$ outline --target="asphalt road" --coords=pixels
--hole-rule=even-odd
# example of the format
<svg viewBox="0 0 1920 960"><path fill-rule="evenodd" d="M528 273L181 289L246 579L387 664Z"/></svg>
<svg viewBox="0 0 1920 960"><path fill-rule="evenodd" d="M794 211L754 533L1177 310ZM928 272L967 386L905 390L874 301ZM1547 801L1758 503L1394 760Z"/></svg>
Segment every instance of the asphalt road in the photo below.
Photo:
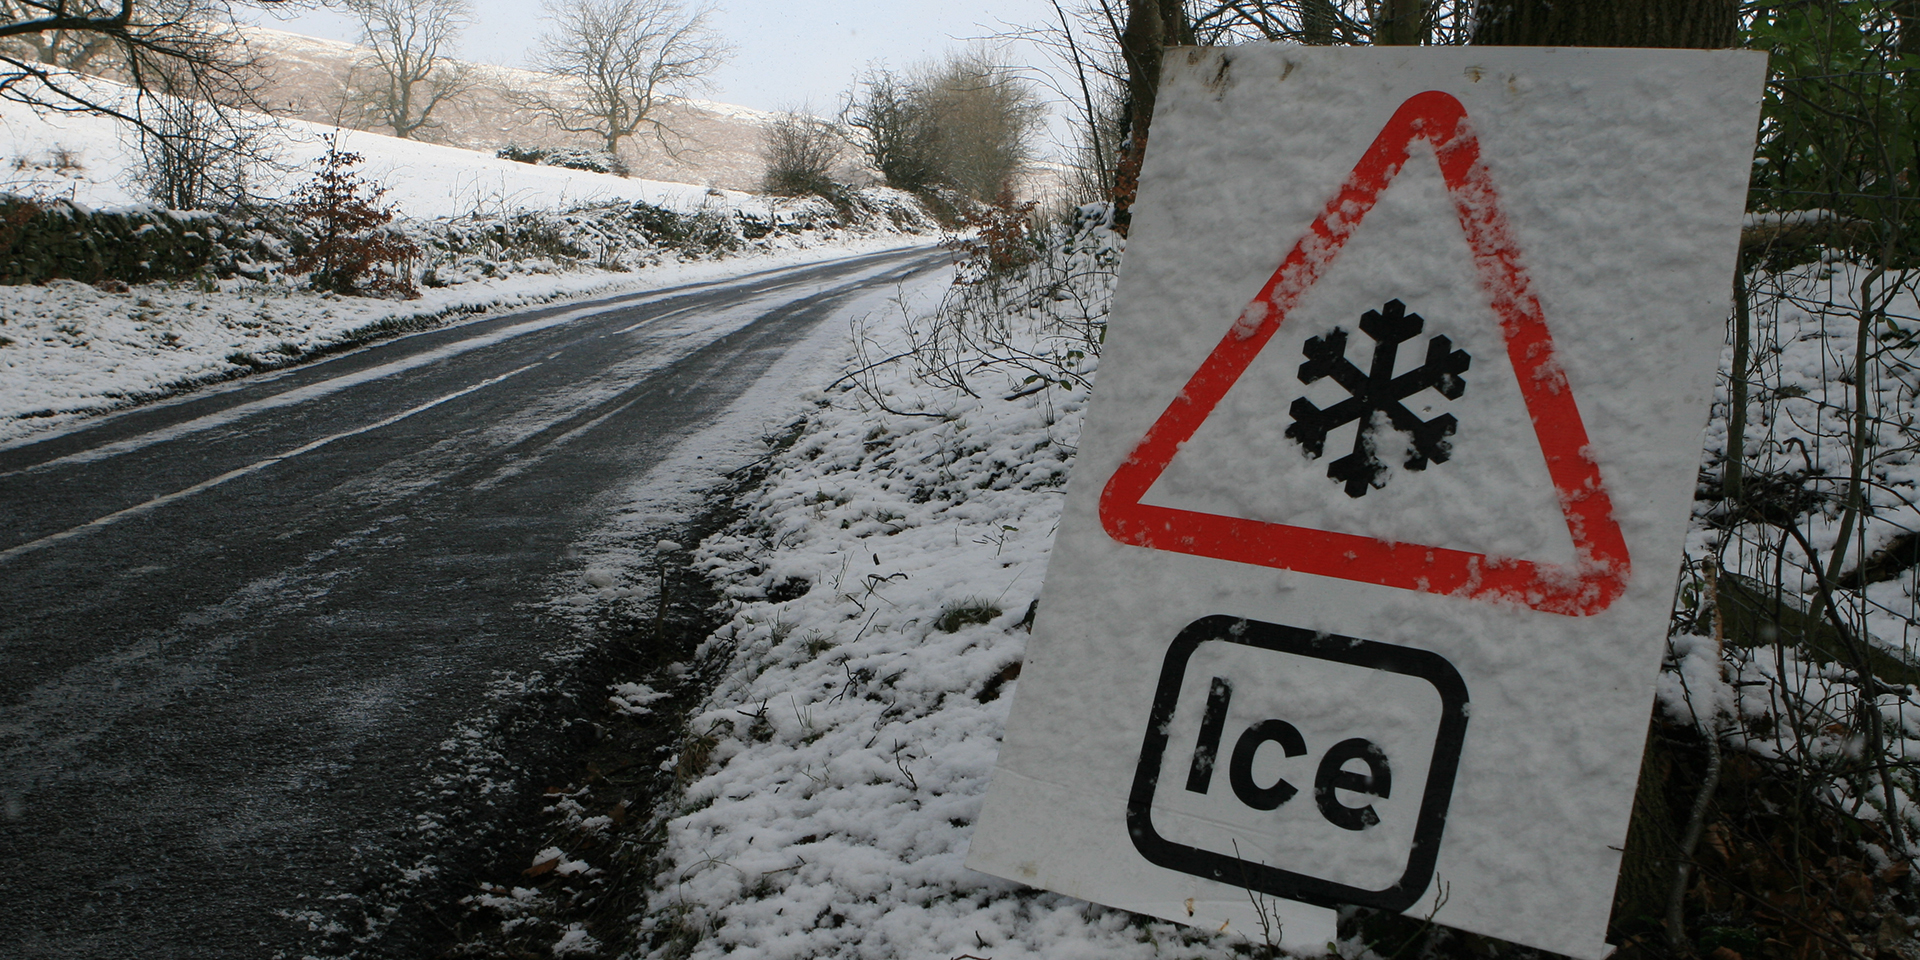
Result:
<svg viewBox="0 0 1920 960"><path fill-rule="evenodd" d="M618 506L616 493L709 423L792 346L849 301L944 262L924 248L505 316L397 339L303 367L117 415L38 443L0 450L0 957L292 957L363 934L326 927L387 839L438 813L432 772L461 723L487 709L489 684L505 672L537 671L545 654L579 640L577 627L544 612L552 578L575 564L568 548Z"/></svg>

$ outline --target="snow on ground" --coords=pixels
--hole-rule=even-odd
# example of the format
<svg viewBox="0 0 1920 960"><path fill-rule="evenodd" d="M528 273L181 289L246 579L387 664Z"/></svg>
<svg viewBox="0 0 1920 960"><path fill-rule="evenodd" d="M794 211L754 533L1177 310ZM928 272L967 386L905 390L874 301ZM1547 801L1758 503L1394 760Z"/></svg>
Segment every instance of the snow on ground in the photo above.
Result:
<svg viewBox="0 0 1920 960"><path fill-rule="evenodd" d="M1730 516L1723 500L1697 502L1679 597L1671 669L1661 677L1660 703L1672 718L1720 730L1726 742L1758 755L1823 769L1858 757L1863 745L1856 728L1861 683L1851 656L1834 649L1833 631L1826 623L1804 624L1819 590L1812 567L1830 568L1837 545L1844 551L1834 603L1845 621L1873 645L1882 682L1870 697L1885 722L1888 755L1903 769L1920 757L1920 703L1910 684L1920 654L1920 569L1910 565L1920 521L1920 438L1912 412L1920 375L1911 358L1920 330L1920 276L1899 270L1873 278L1873 310L1868 312L1865 396L1868 417L1862 517L1840 543L1851 464L1862 295L1870 270L1840 261L1751 276L1755 300L1744 456L1750 511ZM1724 611L1754 604L1778 612L1783 628L1828 636L1827 648L1750 646L1731 629L1723 650L1707 613L1717 592ZM1718 482L1728 450L1731 346L1705 441L1708 481ZM1836 804L1869 821L1883 819L1881 793L1836 775L1828 787ZM1904 786L1896 801L1910 824L1920 819L1920 806ZM1860 590L1857 571L1875 564L1887 567ZM1789 517L1806 544L1784 531L1782 516ZM1798 712L1801 729L1777 719ZM1920 856L1920 843L1909 838L1907 856Z"/></svg>
<svg viewBox="0 0 1920 960"><path fill-rule="evenodd" d="M1839 502L1850 470L1849 439L1853 428L1855 352L1859 342L1861 289L1869 271L1857 264L1812 264L1758 280L1755 289L1764 306L1755 319L1753 386L1744 439L1749 484L1798 483L1837 508L1812 512L1804 528L1810 544L1827 562L1841 533ZM1913 363L1913 347L1920 339L1920 277L1910 272L1893 272L1877 284L1869 345L1867 395L1871 434L1863 494L1868 502L1864 543L1852 538L1844 568L1851 571L1896 537L1920 532L1920 442L1912 412L1920 381L1920 368ZM1914 581L1909 577L1871 584L1866 612L1871 635L1884 646L1912 655L1920 650L1920 632L1914 628ZM1730 425L1724 411L1728 396L1724 378L1705 446L1714 457L1725 456ZM1807 557L1797 544L1788 544L1788 563L1803 565ZM1768 540L1750 525L1731 539ZM1714 540L1704 529L1696 535L1704 543ZM1731 368L1731 353L1723 361L1723 373Z"/></svg>
<svg viewBox="0 0 1920 960"><path fill-rule="evenodd" d="M961 860L993 764L1079 433L1085 387L1030 389L1027 367L995 362L965 372L969 393L951 385L957 368L892 357L951 334L924 300L906 298L859 319L840 345L841 377L822 376L805 429L747 501L745 521L697 546L695 557L729 595L728 621L703 647L702 656L724 658L727 670L705 706L690 719L687 754L675 761L699 772L669 825L664 874L643 924L645 938L679 944L696 957L758 958L947 956L1144 958L1218 953L1210 936L969 872ZM1058 356L1097 331L1097 320L1061 321L1051 300L1046 309L1016 314L999 356ZM1077 267L1105 258L1090 302L1102 313L1114 253L1105 238L1081 245ZM1074 359L1069 383L1091 373L1091 360Z"/></svg>
<svg viewBox="0 0 1920 960"><path fill-rule="evenodd" d="M651 941L699 958L1085 957L1215 956L1231 946L1208 935L969 872L961 865L996 752L1079 436L1091 358L1062 386L1031 393L1023 375L1006 376L1010 356L1064 355L1035 317L1036 298L1011 297L1006 315L1019 349L965 349L937 311L909 301L855 326L836 380L823 376L807 426L747 501L744 522L698 546L696 557L728 591L728 620L702 651L727 663L724 678L691 722L680 764L697 771L669 822L663 872L642 930ZM1849 386L1837 383L1855 342L1857 271L1818 264L1770 281L1793 289L1755 341L1765 390L1749 423L1750 469L1802 459L1844 479ZM1783 687L1807 703L1844 704L1845 674L1789 652L1781 662L1680 632L1658 693L1663 710L1680 721L1721 713L1756 720L1777 709ZM1914 445L1898 414L1915 390L1905 355L1920 317L1911 286L1889 301L1871 396L1886 420L1874 470L1872 544L1913 529ZM1873 586L1875 640L1911 654L1916 573ZM1879 704L1896 737L1920 735L1920 709L1890 693ZM1095 269L1076 291L1090 315L1103 314L1112 273ZM1702 569L1719 542L1704 509L1689 544L1689 562ZM1712 468L1725 445L1725 392L1709 430L1705 462ZM1729 744L1765 755L1784 749L1779 740L1727 731ZM1815 545L1830 548L1837 510L1815 515ZM1834 755L1859 747L1836 738L1808 747ZM1355 939L1335 945L1342 956L1366 956L1366 945Z"/></svg>

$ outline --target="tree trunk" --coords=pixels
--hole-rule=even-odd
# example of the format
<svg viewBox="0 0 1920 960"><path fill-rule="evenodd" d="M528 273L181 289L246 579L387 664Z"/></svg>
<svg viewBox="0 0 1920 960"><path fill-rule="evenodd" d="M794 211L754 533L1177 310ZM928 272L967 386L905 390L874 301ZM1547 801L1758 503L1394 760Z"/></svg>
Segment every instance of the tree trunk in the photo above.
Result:
<svg viewBox="0 0 1920 960"><path fill-rule="evenodd" d="M1155 102L1158 76L1166 40L1166 32L1158 0L1129 0L1127 22L1120 38L1121 51L1128 67L1127 100L1122 131L1123 137L1133 138L1144 134L1150 125Z"/></svg>
<svg viewBox="0 0 1920 960"><path fill-rule="evenodd" d="M1145 134L1151 123L1162 57L1166 46L1194 45L1195 39L1181 0L1128 0L1128 19L1120 39L1128 70L1126 115L1123 119L1123 135Z"/></svg>
<svg viewBox="0 0 1920 960"><path fill-rule="evenodd" d="M1310 45L1330 45L1333 41L1338 14L1331 0L1302 0L1300 14L1302 26L1303 42Z"/></svg>
<svg viewBox="0 0 1920 960"><path fill-rule="evenodd" d="M1419 45L1425 42L1427 31L1427 17L1430 0L1381 0L1375 14L1374 41L1376 45Z"/></svg>
<svg viewBox="0 0 1920 960"><path fill-rule="evenodd" d="M1481 0L1472 43L1479 45L1653 47L1718 49L1736 45L1739 0Z"/></svg>

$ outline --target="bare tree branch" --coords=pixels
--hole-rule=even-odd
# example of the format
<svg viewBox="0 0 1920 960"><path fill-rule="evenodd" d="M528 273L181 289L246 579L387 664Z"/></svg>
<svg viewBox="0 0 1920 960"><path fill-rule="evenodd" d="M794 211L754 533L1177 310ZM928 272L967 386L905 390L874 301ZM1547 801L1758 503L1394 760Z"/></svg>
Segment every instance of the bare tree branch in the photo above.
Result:
<svg viewBox="0 0 1920 960"><path fill-rule="evenodd" d="M234 6L226 0L0 0L0 98L46 110L109 116L131 124L144 136L170 137L167 124L156 119L170 108L152 101L155 96L192 99L222 113L234 107L258 106L251 93L257 86L258 65L234 23ZM287 0L250 0L249 6L281 6ZM88 73L132 88L124 89L90 79Z"/></svg>

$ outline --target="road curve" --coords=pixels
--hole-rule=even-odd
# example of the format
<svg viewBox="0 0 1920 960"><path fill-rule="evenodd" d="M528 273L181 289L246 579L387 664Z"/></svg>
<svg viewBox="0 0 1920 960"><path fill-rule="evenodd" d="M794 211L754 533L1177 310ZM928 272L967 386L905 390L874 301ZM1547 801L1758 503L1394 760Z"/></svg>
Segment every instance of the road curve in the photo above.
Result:
<svg viewBox="0 0 1920 960"><path fill-rule="evenodd" d="M791 347L852 299L940 268L945 259L924 247L501 316L386 342L311 365L117 415L36 443L0 450L0 862L0 955L22 958L295 957L343 940L329 908L394 832L437 812L429 772L456 726L483 708L495 677L539 669L544 655L577 638L543 606L547 580L568 568L569 546L605 519L620 490L709 423Z"/></svg>

